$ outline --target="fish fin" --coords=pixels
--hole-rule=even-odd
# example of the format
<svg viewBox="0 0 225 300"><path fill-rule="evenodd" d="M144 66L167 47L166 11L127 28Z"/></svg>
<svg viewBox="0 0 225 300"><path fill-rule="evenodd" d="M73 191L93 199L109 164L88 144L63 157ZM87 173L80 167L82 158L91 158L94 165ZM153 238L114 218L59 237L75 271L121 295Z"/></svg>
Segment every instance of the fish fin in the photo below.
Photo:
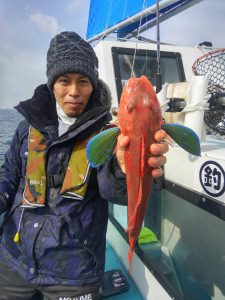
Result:
<svg viewBox="0 0 225 300"><path fill-rule="evenodd" d="M95 168L100 166L104 164L112 155L116 144L117 138L121 130L117 127L113 127L102 132L90 139L90 140L87 145L86 150L87 158L91 166L91 167Z"/></svg>
<svg viewBox="0 0 225 300"><path fill-rule="evenodd" d="M178 124L164 124L161 126L163 130L167 132L168 136L169 134L175 142L186 151L193 155L200 156L201 154L200 143L199 139L197 135L192 129L182 125Z"/></svg>

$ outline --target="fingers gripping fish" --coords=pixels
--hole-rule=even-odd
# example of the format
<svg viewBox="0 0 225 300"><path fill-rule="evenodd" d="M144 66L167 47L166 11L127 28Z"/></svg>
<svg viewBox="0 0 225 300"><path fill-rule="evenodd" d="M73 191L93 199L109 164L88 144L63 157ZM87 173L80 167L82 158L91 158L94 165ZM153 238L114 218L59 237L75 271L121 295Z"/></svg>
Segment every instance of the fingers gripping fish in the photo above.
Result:
<svg viewBox="0 0 225 300"><path fill-rule="evenodd" d="M142 226L146 211L147 204L150 197L152 181L151 169L148 164L150 153L149 149L151 144L155 142L154 137L155 131L161 128L167 132L180 146L193 155L200 155L200 145L197 135L191 129L181 125L175 124L162 124L162 118L160 108L156 94L149 80L144 76L137 78L132 78L128 80L124 88L121 96L118 117L118 126L104 131L90 140L87 146L87 157L92 167L97 167L101 165L110 158L114 150L120 132L124 135L129 137L129 145L124 154L128 199L128 225L127 230L130 248L128 255L129 262L131 266L133 252Z"/></svg>

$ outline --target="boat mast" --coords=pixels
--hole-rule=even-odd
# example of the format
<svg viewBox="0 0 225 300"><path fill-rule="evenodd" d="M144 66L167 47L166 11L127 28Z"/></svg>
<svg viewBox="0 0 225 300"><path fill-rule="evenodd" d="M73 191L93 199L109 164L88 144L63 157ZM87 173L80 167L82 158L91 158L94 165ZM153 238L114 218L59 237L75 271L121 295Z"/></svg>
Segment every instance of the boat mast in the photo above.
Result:
<svg viewBox="0 0 225 300"><path fill-rule="evenodd" d="M160 92L160 91L162 88L162 79L160 67L160 33L159 22L160 24L159 17L159 0L156 0L156 22L157 40L157 65L156 82L156 93Z"/></svg>

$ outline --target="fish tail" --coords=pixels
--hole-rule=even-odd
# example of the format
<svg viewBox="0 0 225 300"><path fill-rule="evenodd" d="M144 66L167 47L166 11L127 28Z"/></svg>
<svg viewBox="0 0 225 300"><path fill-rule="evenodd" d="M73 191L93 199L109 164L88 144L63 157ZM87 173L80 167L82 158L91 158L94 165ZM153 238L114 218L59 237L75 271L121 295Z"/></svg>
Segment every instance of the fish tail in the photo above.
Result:
<svg viewBox="0 0 225 300"><path fill-rule="evenodd" d="M132 272L132 260L135 247L136 243L136 240L132 238L132 239L129 238L130 249L129 250L128 255L128 259L130 268L130 272Z"/></svg>
<svg viewBox="0 0 225 300"><path fill-rule="evenodd" d="M128 223L128 227L127 231L130 232L130 236L129 240L130 248L128 254L128 259L130 267L130 273L132 270L132 261L134 249L138 238L143 220L144 215L140 212L142 201L143 203L143 181L145 166L145 141L144 136L141 136L140 141L140 152L139 175L139 179L137 192L135 201L132 201L135 203L135 207L133 207L133 211L131 212L130 213L128 219L129 219ZM129 199L128 202L129 204Z"/></svg>
<svg viewBox="0 0 225 300"><path fill-rule="evenodd" d="M130 247L128 254L128 258L129 264L130 274L132 271L132 261L133 255L133 251Z"/></svg>

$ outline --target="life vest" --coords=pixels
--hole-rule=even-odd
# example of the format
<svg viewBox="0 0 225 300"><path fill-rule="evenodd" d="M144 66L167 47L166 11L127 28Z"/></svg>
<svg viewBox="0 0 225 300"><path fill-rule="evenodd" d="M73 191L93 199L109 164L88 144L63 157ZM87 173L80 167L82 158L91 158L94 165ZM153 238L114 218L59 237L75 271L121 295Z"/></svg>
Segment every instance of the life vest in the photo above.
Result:
<svg viewBox="0 0 225 300"><path fill-rule="evenodd" d="M28 141L28 155L26 169L26 175L24 192L23 194L22 207L40 207L45 205L45 200L47 183L46 168L46 153L49 145L48 141L41 132L30 126ZM94 135L75 143L69 161L61 188L60 193L63 197L73 198L78 200L82 200L86 192L90 171L90 166L86 156L86 146L89 140Z"/></svg>

